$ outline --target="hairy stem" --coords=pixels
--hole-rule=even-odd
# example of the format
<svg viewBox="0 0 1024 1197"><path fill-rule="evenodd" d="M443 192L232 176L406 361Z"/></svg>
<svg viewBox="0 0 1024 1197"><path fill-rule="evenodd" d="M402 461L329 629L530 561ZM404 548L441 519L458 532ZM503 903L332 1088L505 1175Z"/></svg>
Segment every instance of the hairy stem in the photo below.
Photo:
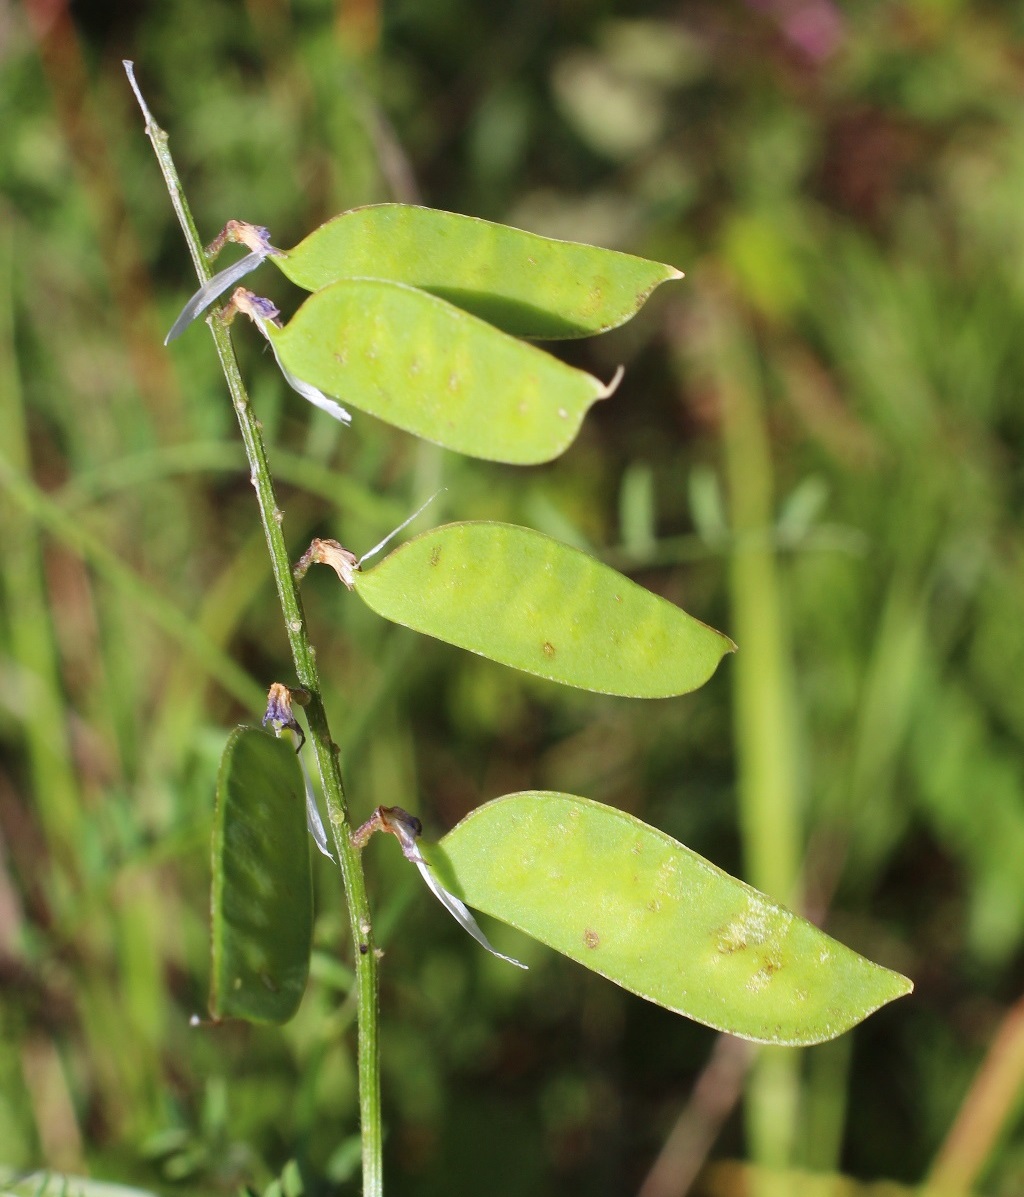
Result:
<svg viewBox="0 0 1024 1197"><path fill-rule="evenodd" d="M308 637L301 600L293 576L282 530L283 514L278 507L260 425L250 406L228 330L215 314L208 321L241 431L273 569L279 600L297 678L310 697L306 712L346 894L353 942L358 1006L358 1063L364 1195L378 1197L382 1192L382 1137L380 1089L377 959L372 938L369 907L360 856L349 837L349 820L338 757L324 708L314 650ZM146 127L201 284L211 277L210 265L169 150L167 134L155 123L135 80L131 62L123 63L146 122Z"/></svg>

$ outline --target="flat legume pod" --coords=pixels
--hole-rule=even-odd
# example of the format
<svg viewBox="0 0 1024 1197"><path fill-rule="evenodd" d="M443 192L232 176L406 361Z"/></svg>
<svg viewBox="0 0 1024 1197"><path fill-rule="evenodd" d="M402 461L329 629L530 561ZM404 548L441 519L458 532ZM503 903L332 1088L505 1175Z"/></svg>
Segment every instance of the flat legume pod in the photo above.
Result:
<svg viewBox="0 0 1024 1197"><path fill-rule="evenodd" d="M270 260L298 285L312 292L343 278L366 277L386 279L422 288L517 336L548 339L589 336L620 325L632 317L661 282L683 277L675 267L616 251L549 238L472 217L410 205L384 204L353 209L332 219L307 236L296 248Z"/></svg>
<svg viewBox="0 0 1024 1197"><path fill-rule="evenodd" d="M267 324L266 329L282 367L297 379L400 428L467 455L514 464L535 464L557 457L575 438L585 413L595 401L610 394L611 387L446 302L412 286L373 279L349 279L329 285L308 298L283 330Z"/></svg>
<svg viewBox="0 0 1024 1197"><path fill-rule="evenodd" d="M912 991L910 980L866 959L666 835L623 812L574 795L528 791L499 798L473 811L434 847L423 849L442 882L471 907L503 920L638 995L709 1026L755 1041L786 1045L807 1045L836 1037L885 1004Z"/></svg>
<svg viewBox="0 0 1024 1197"><path fill-rule="evenodd" d="M218 778L212 866L212 966L209 1008L214 1019L234 1017L256 1022L282 1023L291 1018L300 1003L307 980L312 936L312 892L304 783L293 745L256 728L240 727L231 734L222 757Z"/></svg>
<svg viewBox="0 0 1024 1197"><path fill-rule="evenodd" d="M724 654L736 648L727 637L581 551L529 529L497 522L469 522L444 525L407 542L370 570L354 573L354 588L367 605L386 618L504 664L560 683L594 691L634 697L661 698L689 692L709 679Z"/></svg>

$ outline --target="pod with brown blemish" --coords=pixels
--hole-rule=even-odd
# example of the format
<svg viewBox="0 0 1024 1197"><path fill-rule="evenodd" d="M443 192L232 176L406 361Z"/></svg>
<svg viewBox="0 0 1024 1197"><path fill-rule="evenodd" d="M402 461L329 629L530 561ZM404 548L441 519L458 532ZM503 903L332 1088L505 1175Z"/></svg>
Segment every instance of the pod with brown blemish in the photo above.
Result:
<svg viewBox="0 0 1024 1197"><path fill-rule="evenodd" d="M713 674L721 658L736 647L729 638L588 555L531 529L493 521L446 524L408 541L367 572L350 571L347 579L366 604L385 618L509 666L560 683L597 692L644 698L667 698L699 688Z"/></svg>
<svg viewBox="0 0 1024 1197"><path fill-rule="evenodd" d="M572 443L590 406L613 393L619 374L608 385L426 292L397 282L360 278L333 283L309 297L283 329L267 323L264 329L285 374L424 439L470 456L513 464L535 464L554 459Z"/></svg>
<svg viewBox="0 0 1024 1197"><path fill-rule="evenodd" d="M420 288L483 319L512 335L540 339L578 338L599 333L629 321L659 284L683 276L672 266L612 250L550 238L465 215L400 204L380 204L344 212L313 231L299 245L270 259L296 284L312 292L345 278L380 278Z"/></svg>
<svg viewBox="0 0 1024 1197"><path fill-rule="evenodd" d="M436 845L421 849L443 884L470 906L502 920L640 996L711 1027L754 1041L786 1045L807 1045L834 1038L913 987L908 978L868 960L658 830L621 811L579 797L549 792L526 792L497 799L473 811Z"/></svg>

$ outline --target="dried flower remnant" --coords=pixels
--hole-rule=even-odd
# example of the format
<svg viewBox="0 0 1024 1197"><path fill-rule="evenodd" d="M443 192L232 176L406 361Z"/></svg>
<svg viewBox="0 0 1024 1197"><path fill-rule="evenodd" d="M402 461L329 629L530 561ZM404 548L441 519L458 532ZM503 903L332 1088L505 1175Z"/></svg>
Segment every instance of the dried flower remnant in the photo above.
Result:
<svg viewBox="0 0 1024 1197"><path fill-rule="evenodd" d="M301 581L312 564L324 564L333 569L342 583L351 591L354 586L354 573L360 569L360 561L352 552L344 548L338 541L331 539L314 538L309 547L296 564L292 572L296 581Z"/></svg>
<svg viewBox="0 0 1024 1197"><path fill-rule="evenodd" d="M203 311L232 286L261 265L266 255L255 253L250 253L216 274L193 295L185 305L166 336L163 344L168 345L179 337L184 331Z"/></svg>
<svg viewBox="0 0 1024 1197"><path fill-rule="evenodd" d="M265 727L269 723L279 737L286 730L300 737L296 750L305 788L307 828L319 851L333 861L334 857L328 846L328 839L317 804L310 776L300 753L305 741L305 734L293 715L292 702L304 707L309 701L309 693L300 688L290 688L280 683L273 683L269 690L266 710L261 724Z"/></svg>
<svg viewBox="0 0 1024 1197"><path fill-rule="evenodd" d="M300 740L295 751L300 751L305 741L305 735L293 714L292 705L293 699L303 706L308 699L306 692L293 690L281 683L273 683L268 691L267 706L261 722L263 728L270 724L278 736L285 729L296 733Z"/></svg>
<svg viewBox="0 0 1024 1197"><path fill-rule="evenodd" d="M249 247L249 253L212 277L198 289L185 305L165 338L165 346L178 338L191 323L231 286L259 267L268 256L279 255L283 252L270 245L269 229L237 220L230 220L206 249L206 256L212 260L228 242Z"/></svg>
<svg viewBox="0 0 1024 1197"><path fill-rule="evenodd" d="M489 942L470 911L462 901L440 884L427 861L420 851L416 841L422 832L422 824L418 818L398 806L388 807L380 806L369 819L352 834L352 843L361 850L376 831L385 831L398 839L404 857L415 865L428 887L464 930L493 955L522 969L528 969L527 965L498 951Z"/></svg>
<svg viewBox="0 0 1024 1197"><path fill-rule="evenodd" d="M281 326L278 309L270 300L255 294L240 286L233 293L221 316L229 324L237 313L242 313L250 318L270 344L282 374L289 386L308 401L344 424L350 424L352 417L348 411L317 388L292 374L282 363L273 339L268 330L268 325Z"/></svg>
<svg viewBox="0 0 1024 1197"><path fill-rule="evenodd" d="M342 583L350 590L354 589L354 576L364 563L376 555L421 514L446 488L441 488L427 499L417 510L368 551L358 558L334 539L314 538L309 547L296 564L292 572L296 581L301 581L312 564L324 564L333 569Z"/></svg>

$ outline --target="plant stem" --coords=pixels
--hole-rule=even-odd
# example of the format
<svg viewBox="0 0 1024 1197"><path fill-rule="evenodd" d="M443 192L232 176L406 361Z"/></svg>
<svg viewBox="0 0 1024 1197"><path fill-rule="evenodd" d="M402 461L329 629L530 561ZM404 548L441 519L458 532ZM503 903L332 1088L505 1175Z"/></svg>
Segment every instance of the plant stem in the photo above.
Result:
<svg viewBox="0 0 1024 1197"><path fill-rule="evenodd" d="M726 294L708 303L704 315L704 368L720 398L722 418L722 451L733 537L729 576L734 638L740 646L735 665L734 726L738 763L738 805L747 878L752 885L784 904L797 905L802 845L793 683L772 525L772 463L755 348ZM767 1047L759 1051L746 1086L746 1121L753 1159L765 1169L784 1169L793 1163L799 1119L800 1089L800 1057L790 1048ZM759 1182L758 1195L772 1191L767 1181Z"/></svg>
<svg viewBox="0 0 1024 1197"><path fill-rule="evenodd" d="M1024 998L1021 998L1006 1012L931 1169L927 1182L938 1193L960 1194L968 1192L979 1180L1001 1136L1008 1127L1024 1091Z"/></svg>
<svg viewBox="0 0 1024 1197"><path fill-rule="evenodd" d="M16 504L33 525L43 529L90 565L95 572L145 614L205 673L216 681L239 702L248 705L259 702L264 692L241 666L221 650L172 602L142 579L97 535L91 532L82 520L67 512L29 477L16 471L6 459L0 457L0 491Z"/></svg>
<svg viewBox="0 0 1024 1197"><path fill-rule="evenodd" d="M283 513L278 507L259 423L251 409L227 328L215 314L208 321L241 431L269 551L285 627L298 680L310 695L306 713L345 889L353 942L358 1006L358 1066L364 1196L377 1197L382 1193L382 1134L380 1092L377 959L374 948L367 895L360 856L349 837L349 820L338 757L324 708L314 650L308 638L302 604L293 576L282 529ZM209 280L211 269L168 147L167 134L155 123L135 80L131 62L123 64L146 121L146 127L201 284Z"/></svg>

